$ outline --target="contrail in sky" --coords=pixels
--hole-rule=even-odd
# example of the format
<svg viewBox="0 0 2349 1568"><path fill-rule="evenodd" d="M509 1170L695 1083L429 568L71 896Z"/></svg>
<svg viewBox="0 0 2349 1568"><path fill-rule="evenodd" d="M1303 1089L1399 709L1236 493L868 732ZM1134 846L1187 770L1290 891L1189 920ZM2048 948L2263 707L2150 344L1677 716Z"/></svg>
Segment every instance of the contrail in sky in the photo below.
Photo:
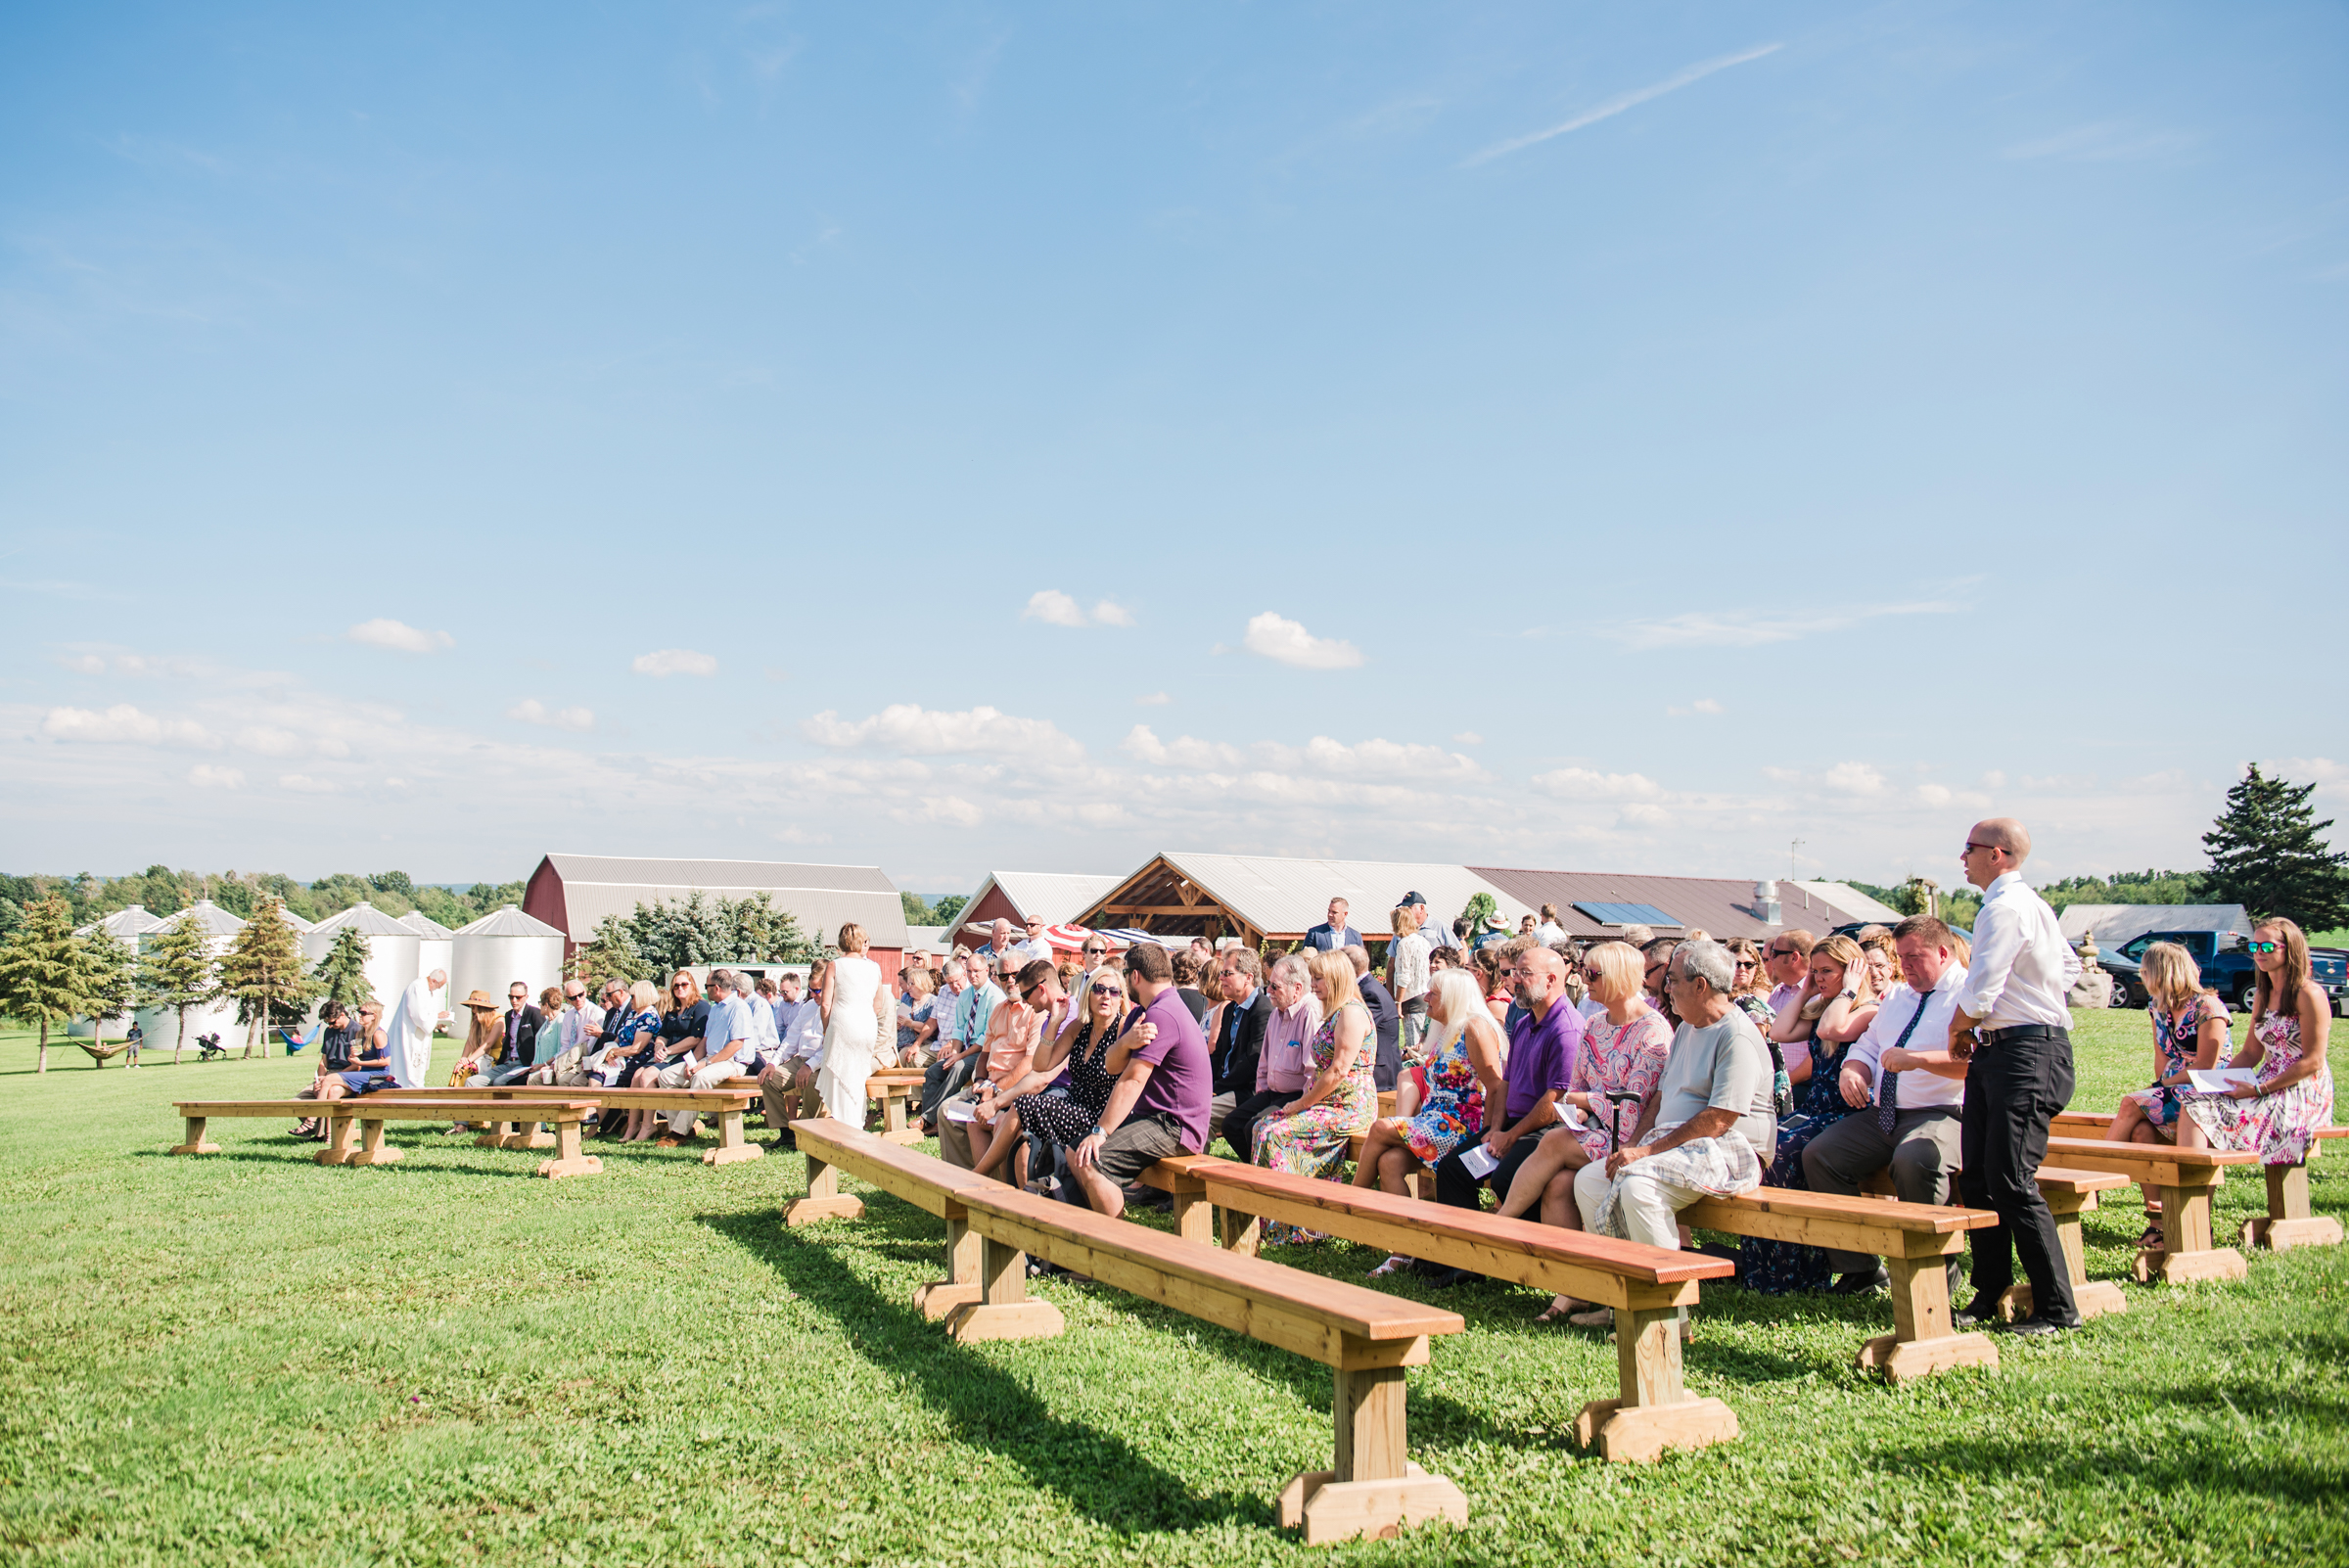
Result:
<svg viewBox="0 0 2349 1568"><path fill-rule="evenodd" d="M1784 47L1779 41L1695 64L1659 82L1618 96L1551 127L1496 144L1465 159L1460 167L1473 166L1588 126L1690 84L1712 73L1770 55Z"/></svg>

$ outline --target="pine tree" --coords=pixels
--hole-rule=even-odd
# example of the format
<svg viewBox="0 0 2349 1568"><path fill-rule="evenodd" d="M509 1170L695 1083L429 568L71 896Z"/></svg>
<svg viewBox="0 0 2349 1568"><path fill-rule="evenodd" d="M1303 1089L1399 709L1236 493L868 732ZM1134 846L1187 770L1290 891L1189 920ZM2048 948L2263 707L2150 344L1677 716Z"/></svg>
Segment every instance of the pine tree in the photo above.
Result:
<svg viewBox="0 0 2349 1568"><path fill-rule="evenodd" d="M174 1012L177 1023L174 1050L175 1065L186 1042L188 1012L212 1000L216 992L216 972L211 950L212 934L198 919L187 915L150 938L138 971L142 1005Z"/></svg>
<svg viewBox="0 0 2349 1568"><path fill-rule="evenodd" d="M649 978L653 970L637 947L626 923L616 915L606 915L583 944L579 945L571 962L570 975L594 989L602 982L616 979L627 983Z"/></svg>
<svg viewBox="0 0 2349 1568"><path fill-rule="evenodd" d="M376 998L364 968L372 955L366 935L352 927L346 927L336 934L334 941L313 971L313 977L320 990L318 993L325 999L341 1003L354 1013L360 1005Z"/></svg>
<svg viewBox="0 0 2349 1568"><path fill-rule="evenodd" d="M2316 787L2265 776L2256 762L2227 794L2227 807L2202 840L2212 861L2207 895L2216 900L2241 903L2253 918L2282 915L2309 931L2324 931L2349 923L2349 854L2330 852L2323 835L2332 820L2317 821L2308 801Z"/></svg>
<svg viewBox="0 0 2349 1568"><path fill-rule="evenodd" d="M101 929L76 939L80 946L83 971L80 986L82 1000L79 1011L93 1021L93 1038L102 1040L104 1020L128 1014L137 999L137 957L132 947ZM103 1067L103 1059L93 1056L93 1067Z"/></svg>
<svg viewBox="0 0 2349 1568"><path fill-rule="evenodd" d="M0 948L0 1010L19 1020L36 1022L40 1036L36 1072L45 1074L47 1040L52 1027L65 1025L85 1008L92 970L91 955L83 941L73 934L71 909L65 899L53 892L24 907L23 921Z"/></svg>
<svg viewBox="0 0 2349 1568"><path fill-rule="evenodd" d="M298 1024L307 1002L317 993L317 984L304 968L293 929L283 918L278 899L263 893L255 899L253 914L219 960L219 992L237 1000L237 1021L250 1027L244 1055L266 1054L266 1030L269 1026Z"/></svg>

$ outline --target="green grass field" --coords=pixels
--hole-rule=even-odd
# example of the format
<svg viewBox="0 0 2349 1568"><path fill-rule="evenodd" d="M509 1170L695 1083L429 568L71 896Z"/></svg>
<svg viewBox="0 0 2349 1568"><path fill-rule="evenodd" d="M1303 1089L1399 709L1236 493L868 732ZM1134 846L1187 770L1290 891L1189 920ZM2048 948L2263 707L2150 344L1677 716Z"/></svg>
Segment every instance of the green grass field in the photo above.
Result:
<svg viewBox="0 0 2349 1568"><path fill-rule="evenodd" d="M214 1123L219 1157L174 1160L172 1099L288 1093L310 1077L303 1059L95 1072L69 1047L36 1079L27 1037L0 1036L0 1537L13 1563L677 1564L1371 1561L1402 1563L2336 1563L2349 1559L2349 1254L2338 1248L2254 1256L2245 1285L2127 1290L2132 1310L2050 1344L2006 1345L1999 1373L1958 1372L1896 1391L1849 1370L1859 1340L1889 1329L1888 1304L1708 1290L1687 1362L1690 1385L1738 1411L1741 1443L1647 1467L1606 1465L1572 1449L1565 1432L1582 1402L1614 1393L1614 1353L1597 1332L1536 1327L1534 1292L1491 1285L1445 1294L1470 1321L1409 1379L1413 1457L1465 1489L1471 1525L1319 1551L1273 1527L1272 1499L1289 1474L1328 1462L1327 1370L1107 1288L1040 1282L1069 1321L1059 1340L955 1348L907 1305L940 1261L940 1222L877 1193L864 1219L783 1232L776 1211L803 1172L788 1156L709 1172L688 1156L603 1148L605 1174L550 1184L529 1176L537 1158L417 1128L394 1130L409 1158L386 1170L320 1170L278 1124ZM2101 1109L2146 1070L2142 1012L2083 1020L2080 1105ZM2141 1219L2130 1195L2089 1220L2092 1276L2123 1279ZM1283 1260L1355 1278L1376 1258L1333 1243ZM2318 1209L2349 1214L2349 1164L2317 1164ZM2258 1207L2260 1183L2236 1178L2220 1191L2223 1230Z"/></svg>

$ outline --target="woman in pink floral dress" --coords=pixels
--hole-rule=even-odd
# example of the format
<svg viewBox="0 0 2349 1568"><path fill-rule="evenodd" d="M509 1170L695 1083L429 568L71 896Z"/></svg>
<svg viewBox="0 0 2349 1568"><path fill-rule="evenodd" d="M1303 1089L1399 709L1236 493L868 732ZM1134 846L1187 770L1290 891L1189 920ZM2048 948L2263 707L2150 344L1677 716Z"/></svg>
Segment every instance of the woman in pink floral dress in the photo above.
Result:
<svg viewBox="0 0 2349 1568"><path fill-rule="evenodd" d="M2183 945L2154 942L2141 957L2141 976L2148 996L2148 1014L2153 1034L2155 1077L2150 1086L2122 1094L2106 1140L2153 1144L2187 1142L2189 1147L2202 1141L2197 1126L2181 1112L2190 1071L2214 1069L2232 1044L2228 1009L2216 992L2202 986L2199 968ZM2162 1238L2157 1188L2147 1187L2145 1199L2146 1226L2138 1243L2141 1249L2159 1248Z"/></svg>
<svg viewBox="0 0 2349 1568"><path fill-rule="evenodd" d="M2183 1116L2212 1147L2259 1152L2263 1165L2299 1165L2315 1152L2314 1132L2332 1123L2333 1085L2326 1056L2330 1022L2329 999L2313 982L2307 941L2297 924L2281 918L2259 923L2249 944L2258 975L2249 1038L2231 1066L2255 1068L2254 1081L2222 1094L2188 1090L2181 1095ZM2180 1146L2193 1143L2182 1119Z"/></svg>
<svg viewBox="0 0 2349 1568"><path fill-rule="evenodd" d="M1330 1176L1345 1160L1352 1135L1366 1132L1376 1113L1375 1051L1370 1020L1350 959L1341 952L1318 952L1310 959L1313 992L1325 1008L1324 1019L1312 1043L1310 1061L1313 1074L1297 1099L1263 1116L1254 1126L1254 1163L1303 1176ZM1277 1223L1267 1223L1261 1234L1263 1245L1322 1240L1322 1234Z"/></svg>

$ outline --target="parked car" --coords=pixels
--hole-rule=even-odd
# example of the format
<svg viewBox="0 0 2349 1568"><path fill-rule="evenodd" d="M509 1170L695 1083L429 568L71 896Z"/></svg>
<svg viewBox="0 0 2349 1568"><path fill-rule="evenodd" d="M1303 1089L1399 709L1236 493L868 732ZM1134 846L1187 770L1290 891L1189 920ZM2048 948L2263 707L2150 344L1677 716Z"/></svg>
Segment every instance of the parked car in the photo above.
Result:
<svg viewBox="0 0 2349 1568"><path fill-rule="evenodd" d="M2127 942L2115 952L2099 955L2099 963L2114 977L2113 1006L2143 1007L2148 1001L2140 971L2145 949L2157 942L2170 942L2186 947L2200 969L2203 984L2216 990L2231 1006L2247 1011L2252 1004L2257 975L2243 933L2200 931L2148 932ZM2341 1016L2349 990L2349 952L2331 948L2312 948L2312 979L2326 993L2333 1014Z"/></svg>

